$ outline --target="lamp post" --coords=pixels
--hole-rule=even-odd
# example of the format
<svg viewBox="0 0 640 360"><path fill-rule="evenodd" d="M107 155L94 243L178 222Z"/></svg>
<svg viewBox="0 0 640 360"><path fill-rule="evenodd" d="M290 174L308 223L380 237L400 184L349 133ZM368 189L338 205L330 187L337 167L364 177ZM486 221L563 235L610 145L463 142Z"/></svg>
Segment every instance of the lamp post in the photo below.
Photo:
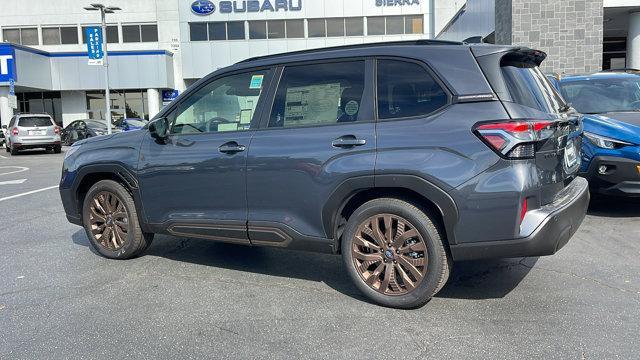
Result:
<svg viewBox="0 0 640 360"><path fill-rule="evenodd" d="M105 14L111 14L118 10L122 9L118 7L106 6L102 4L96 3L84 8L84 9L90 11L100 11L101 15L101 20L103 48L104 57L103 64L105 75L105 98L106 108L105 119L107 123L107 133L111 134L112 132L110 95L109 86L108 61L107 40L106 23Z"/></svg>

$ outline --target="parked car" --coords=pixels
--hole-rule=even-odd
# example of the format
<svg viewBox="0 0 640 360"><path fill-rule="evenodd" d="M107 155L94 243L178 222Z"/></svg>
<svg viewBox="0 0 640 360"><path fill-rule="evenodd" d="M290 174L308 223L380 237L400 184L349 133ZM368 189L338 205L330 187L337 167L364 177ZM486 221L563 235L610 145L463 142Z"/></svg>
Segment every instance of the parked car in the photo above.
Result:
<svg viewBox="0 0 640 360"><path fill-rule="evenodd" d="M62 131L62 141L65 145L69 146L80 140L92 137L107 135L107 123L102 120L84 119L82 120L77 120L71 123L65 128ZM121 130L113 126L112 132L120 132Z"/></svg>
<svg viewBox="0 0 640 360"><path fill-rule="evenodd" d="M17 114L12 117L7 130L6 147L6 151L11 153L11 155L16 155L20 150L40 148L57 153L61 153L61 147L60 128L54 122L50 115L46 114Z"/></svg>
<svg viewBox="0 0 640 360"><path fill-rule="evenodd" d="M640 196L640 75L626 72L609 72L597 74L564 77L558 83L563 96L578 111L584 113L584 135L587 140L583 142L581 175L587 178L594 192L611 195Z"/></svg>
<svg viewBox="0 0 640 360"><path fill-rule="evenodd" d="M121 123L117 126L123 131L128 131L139 130L143 128L148 124L148 120L144 119L132 118L126 118L128 119L123 119Z"/></svg>
<svg viewBox="0 0 640 360"><path fill-rule="evenodd" d="M121 260L138 256L148 247L156 233L241 244L341 254L349 277L369 299L385 306L408 308L423 305L446 284L453 261L491 258L551 255L564 246L583 221L589 201L588 181L578 177L581 124L579 115L571 110L551 87L537 67L546 55L542 52L521 47L469 44L425 40L348 46L253 58L213 73L200 80L159 113L147 129L82 140L68 150L63 166L60 191L68 221L85 227L90 243L102 256Z"/></svg>
<svg viewBox="0 0 640 360"><path fill-rule="evenodd" d="M5 134L7 129L7 125L2 125L2 126L0 129L0 145L5 148L6 148L6 138Z"/></svg>

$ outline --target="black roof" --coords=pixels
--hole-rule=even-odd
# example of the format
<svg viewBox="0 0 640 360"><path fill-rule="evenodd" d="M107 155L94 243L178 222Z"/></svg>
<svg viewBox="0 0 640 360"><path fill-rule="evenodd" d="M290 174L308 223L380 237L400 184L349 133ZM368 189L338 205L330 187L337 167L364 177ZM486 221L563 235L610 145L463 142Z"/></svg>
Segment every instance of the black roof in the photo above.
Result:
<svg viewBox="0 0 640 360"><path fill-rule="evenodd" d="M370 48L380 47L410 45L414 46L427 45L465 45L465 43L461 42L441 40L422 39L418 40L401 41L383 42L378 42L327 47L288 52L254 57L240 61L238 64L263 60L267 60L275 58L279 58L285 56L303 55L338 50L346 50Z"/></svg>

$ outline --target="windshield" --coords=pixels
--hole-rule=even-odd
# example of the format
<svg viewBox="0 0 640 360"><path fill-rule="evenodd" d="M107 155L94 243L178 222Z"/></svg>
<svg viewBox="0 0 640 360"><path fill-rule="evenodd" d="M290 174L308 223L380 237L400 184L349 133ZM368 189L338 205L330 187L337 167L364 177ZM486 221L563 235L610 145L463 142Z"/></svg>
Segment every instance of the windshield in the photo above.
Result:
<svg viewBox="0 0 640 360"><path fill-rule="evenodd" d="M502 73L506 84L512 99L516 103L548 113L558 113L564 108L565 102L546 77L535 64L524 62L505 59L501 64Z"/></svg>
<svg viewBox="0 0 640 360"><path fill-rule="evenodd" d="M87 121L85 122L88 127L92 129L102 130L102 129L106 130L107 128L107 127L106 123L101 122L97 121Z"/></svg>
<svg viewBox="0 0 640 360"><path fill-rule="evenodd" d="M130 126L138 127L142 127L146 125L147 121L143 120L133 119L126 119L126 123Z"/></svg>
<svg viewBox="0 0 640 360"><path fill-rule="evenodd" d="M18 126L23 127L46 127L51 126L53 125L51 119L47 117L20 117L19 121Z"/></svg>
<svg viewBox="0 0 640 360"><path fill-rule="evenodd" d="M640 77L634 77L606 78L599 78L593 77L582 80L570 81L561 83L561 91L563 95L572 105L577 111L588 114L614 112L637 111L640 109Z"/></svg>

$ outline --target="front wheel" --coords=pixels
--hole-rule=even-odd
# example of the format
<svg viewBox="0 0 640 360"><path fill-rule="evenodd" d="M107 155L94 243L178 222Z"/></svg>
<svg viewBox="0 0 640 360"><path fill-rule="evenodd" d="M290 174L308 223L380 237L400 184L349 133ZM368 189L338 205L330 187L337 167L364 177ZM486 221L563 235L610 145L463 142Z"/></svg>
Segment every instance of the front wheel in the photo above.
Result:
<svg viewBox="0 0 640 360"><path fill-rule="evenodd" d="M391 198L383 198L369 201L358 208L349 219L345 229L341 246L343 260L351 279L363 294L376 303L395 308L414 308L424 305L443 287L449 277L450 261L444 247L441 233L435 225L435 217L407 202Z"/></svg>
<svg viewBox="0 0 640 360"><path fill-rule="evenodd" d="M105 257L113 259L128 259L138 256L150 245L153 238L153 234L144 233L140 226L135 205L132 197L122 185L112 180L102 180L93 185L88 192L83 203L83 221L85 230L93 248Z"/></svg>

